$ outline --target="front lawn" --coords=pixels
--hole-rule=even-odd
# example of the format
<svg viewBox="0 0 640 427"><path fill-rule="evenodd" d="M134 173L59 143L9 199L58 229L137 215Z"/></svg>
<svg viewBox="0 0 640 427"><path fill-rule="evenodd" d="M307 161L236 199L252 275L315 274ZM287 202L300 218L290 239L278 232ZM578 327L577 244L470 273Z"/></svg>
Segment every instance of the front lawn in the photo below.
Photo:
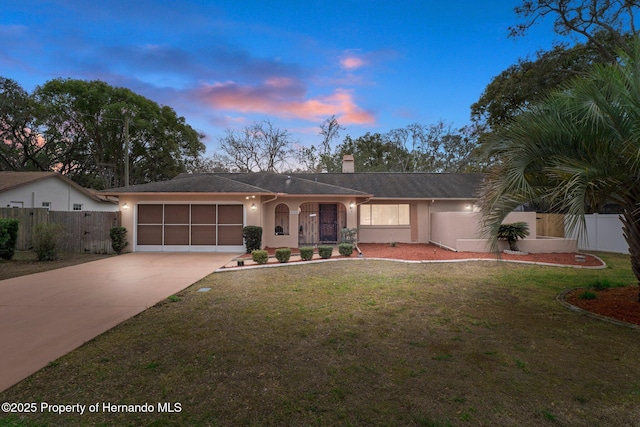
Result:
<svg viewBox="0 0 640 427"><path fill-rule="evenodd" d="M36 253L32 251L18 251L11 260L0 259L0 280L42 272L93 261L114 255L98 254L59 253L58 259L51 261L38 261Z"/></svg>
<svg viewBox="0 0 640 427"><path fill-rule="evenodd" d="M44 413L3 415L5 425L119 425L308 426L405 425L428 426L503 425L637 425L640 415L640 336L638 331L589 318L564 309L554 298L564 288L589 285L597 277L624 286L635 283L627 256L601 255L610 267L601 271L488 262L471 262L452 264L405 264L381 261L358 260L219 273L211 275L181 293L95 339L0 395L0 402L45 402L49 404L99 404L95 413L75 414ZM115 405L152 404L154 412L131 412L107 410Z"/></svg>

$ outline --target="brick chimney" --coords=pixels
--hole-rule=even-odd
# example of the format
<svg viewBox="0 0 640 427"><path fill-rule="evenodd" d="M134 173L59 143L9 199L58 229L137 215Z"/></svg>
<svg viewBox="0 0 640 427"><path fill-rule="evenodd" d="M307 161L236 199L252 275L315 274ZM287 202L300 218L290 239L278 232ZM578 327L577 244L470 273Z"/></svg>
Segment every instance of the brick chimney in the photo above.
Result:
<svg viewBox="0 0 640 427"><path fill-rule="evenodd" d="M354 160L354 156L352 155L345 155L343 156L342 167L342 173L354 173L355 171Z"/></svg>

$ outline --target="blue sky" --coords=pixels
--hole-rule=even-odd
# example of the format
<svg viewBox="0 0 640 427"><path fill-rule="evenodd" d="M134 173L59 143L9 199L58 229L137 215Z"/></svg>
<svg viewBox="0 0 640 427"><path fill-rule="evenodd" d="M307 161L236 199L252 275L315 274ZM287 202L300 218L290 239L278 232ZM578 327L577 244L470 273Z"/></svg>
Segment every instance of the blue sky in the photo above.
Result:
<svg viewBox="0 0 640 427"><path fill-rule="evenodd" d="M10 0L2 6L0 18L0 75L13 79L29 91L53 78L98 79L115 86L124 86L163 105L170 106L192 126L206 135L207 154L211 154L226 128L240 128L258 120L270 119L278 128L287 129L302 145L319 144L318 125L334 113L349 135L355 138L367 132L384 132L416 122L428 124L443 120L457 128L469 123L470 105L477 100L490 80L521 57L534 54L539 49L550 49L554 38L549 21L535 27L526 38L507 39L507 27L518 21L513 9L521 0L382 1L330 0L282 1L107 0L97 1L69 0Z"/></svg>

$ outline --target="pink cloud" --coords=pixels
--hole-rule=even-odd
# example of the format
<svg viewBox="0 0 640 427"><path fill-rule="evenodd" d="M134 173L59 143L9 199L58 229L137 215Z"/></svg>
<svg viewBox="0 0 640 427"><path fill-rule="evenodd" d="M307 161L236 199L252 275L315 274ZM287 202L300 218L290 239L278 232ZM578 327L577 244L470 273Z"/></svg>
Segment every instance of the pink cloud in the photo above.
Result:
<svg viewBox="0 0 640 427"><path fill-rule="evenodd" d="M245 113L255 113L268 114L288 118L294 118L318 122L324 118L335 114L342 124L372 124L376 121L373 114L361 108L357 105L351 90L337 89L329 95L306 99L306 91L299 81L288 78L270 78L257 85L242 85L232 81L201 86L196 92L195 96L209 106L215 109Z"/></svg>
<svg viewBox="0 0 640 427"><path fill-rule="evenodd" d="M365 65L366 63L363 59L352 55L348 56L347 56L340 59L340 64L343 69L350 70L354 70L361 67Z"/></svg>

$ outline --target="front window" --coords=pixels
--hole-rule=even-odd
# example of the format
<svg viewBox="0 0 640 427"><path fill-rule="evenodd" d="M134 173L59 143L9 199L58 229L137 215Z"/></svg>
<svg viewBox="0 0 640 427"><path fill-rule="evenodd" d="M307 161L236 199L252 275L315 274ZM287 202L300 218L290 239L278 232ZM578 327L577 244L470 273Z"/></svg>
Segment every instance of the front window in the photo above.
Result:
<svg viewBox="0 0 640 427"><path fill-rule="evenodd" d="M285 204L278 204L275 209L275 235L289 235L289 207Z"/></svg>
<svg viewBox="0 0 640 427"><path fill-rule="evenodd" d="M365 204L360 206L360 225L387 226L406 226L410 225L410 209L409 204Z"/></svg>

